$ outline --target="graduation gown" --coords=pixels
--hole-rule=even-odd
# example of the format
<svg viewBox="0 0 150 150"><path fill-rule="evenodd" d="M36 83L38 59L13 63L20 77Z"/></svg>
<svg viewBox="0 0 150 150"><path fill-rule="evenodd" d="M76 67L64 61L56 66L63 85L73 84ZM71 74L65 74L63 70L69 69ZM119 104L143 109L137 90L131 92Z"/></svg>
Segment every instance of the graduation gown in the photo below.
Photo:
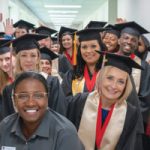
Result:
<svg viewBox="0 0 150 150"><path fill-rule="evenodd" d="M78 93L89 92L86 86L85 80L84 76L81 80L76 79L76 82L73 83L73 78L72 80L73 76L73 70L69 70L71 71L68 71L65 75L63 79L63 81L61 85L64 93L66 96L74 95ZM74 88L74 93L73 90L73 86ZM91 76L92 78L92 75ZM94 91L94 88L93 89Z"/></svg>
<svg viewBox="0 0 150 150"><path fill-rule="evenodd" d="M67 103L63 92L58 79L57 77L48 76L47 80L49 92L48 99L48 106L57 112L65 116L66 115L67 107ZM5 117L15 112L13 105L12 99L11 97L13 85L13 83L5 87L3 91L2 106L2 111L3 117Z"/></svg>
<svg viewBox="0 0 150 150"><path fill-rule="evenodd" d="M2 119L2 95L0 93L0 122Z"/></svg>
<svg viewBox="0 0 150 150"><path fill-rule="evenodd" d="M117 143L115 150L142 150L142 143L141 134L139 134L137 129L138 127L139 121L139 113L138 109L129 103L127 103L127 110L125 118L124 127L123 125L123 130ZM68 120L69 118L76 127L78 131L79 129L84 108L86 104L86 101L88 97L88 93L81 93L83 94L78 94L71 99L68 106L68 110L67 114ZM93 93L92 91L91 95Z"/></svg>

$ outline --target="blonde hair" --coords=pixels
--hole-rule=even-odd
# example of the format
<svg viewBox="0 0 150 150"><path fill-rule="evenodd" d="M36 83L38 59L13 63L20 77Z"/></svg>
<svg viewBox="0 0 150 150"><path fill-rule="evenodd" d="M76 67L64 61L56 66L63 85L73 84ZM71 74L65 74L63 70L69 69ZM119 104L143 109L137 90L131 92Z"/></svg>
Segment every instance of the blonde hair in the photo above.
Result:
<svg viewBox="0 0 150 150"><path fill-rule="evenodd" d="M111 68L115 68L112 66L106 66L98 72L96 82L96 86L95 87L99 94L100 96L101 94L101 90L102 82L105 75L106 77L106 75ZM120 102L120 103L127 99L127 98L131 92L133 87L132 86L131 80L129 74L126 75L128 75L127 78L126 85L124 90L120 98L118 98Z"/></svg>
<svg viewBox="0 0 150 150"><path fill-rule="evenodd" d="M20 58L21 52L20 52L16 55L16 59L15 72L15 77L18 73L19 74L23 72L22 68L20 64ZM39 49L36 49L38 54L38 62L36 66L36 70L33 71L40 71L40 53Z"/></svg>

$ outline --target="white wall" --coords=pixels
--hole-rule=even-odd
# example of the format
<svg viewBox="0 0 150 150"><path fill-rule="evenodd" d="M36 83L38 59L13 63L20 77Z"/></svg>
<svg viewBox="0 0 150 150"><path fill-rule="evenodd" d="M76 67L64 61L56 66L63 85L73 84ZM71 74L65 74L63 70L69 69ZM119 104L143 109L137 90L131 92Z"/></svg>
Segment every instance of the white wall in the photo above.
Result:
<svg viewBox="0 0 150 150"><path fill-rule="evenodd" d="M32 23L36 25L36 26L40 26L38 25L43 24L39 19L39 18L36 17L33 12L29 9L19 0L0 0L0 13L3 13L3 20L4 22L6 18L10 18L13 19L13 23L14 23L19 20L22 19ZM1 22L0 25L0 31L4 31L3 24L3 22Z"/></svg>
<svg viewBox="0 0 150 150"><path fill-rule="evenodd" d="M150 9L150 0L118 0L118 17L122 17L127 19L129 21L135 21L141 25L145 28L150 31L150 15L149 17Z"/></svg>
<svg viewBox="0 0 150 150"><path fill-rule="evenodd" d="M87 17L84 21L82 25L81 27L80 25L80 29L84 28L89 22L90 21L92 20L97 21L108 21L108 1L106 0L98 9L93 12L92 13L89 17L88 15Z"/></svg>

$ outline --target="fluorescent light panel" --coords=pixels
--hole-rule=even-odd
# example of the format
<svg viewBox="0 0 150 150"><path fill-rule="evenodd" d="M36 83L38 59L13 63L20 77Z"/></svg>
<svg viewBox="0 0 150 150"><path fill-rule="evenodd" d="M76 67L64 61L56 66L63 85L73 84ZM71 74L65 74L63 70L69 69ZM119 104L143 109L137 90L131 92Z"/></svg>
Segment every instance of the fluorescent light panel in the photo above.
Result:
<svg viewBox="0 0 150 150"><path fill-rule="evenodd" d="M79 5L44 5L44 7L49 8L81 8L83 6Z"/></svg>
<svg viewBox="0 0 150 150"><path fill-rule="evenodd" d="M66 10L61 10L63 11L59 10L49 10L48 13L55 14L77 14L78 12L79 11Z"/></svg>
<svg viewBox="0 0 150 150"><path fill-rule="evenodd" d="M61 17L59 18L64 17L62 18L66 17L69 18L67 17L71 18L69 17L73 18L77 16L75 15L61 15L57 14L59 15L48 15L51 17Z"/></svg>

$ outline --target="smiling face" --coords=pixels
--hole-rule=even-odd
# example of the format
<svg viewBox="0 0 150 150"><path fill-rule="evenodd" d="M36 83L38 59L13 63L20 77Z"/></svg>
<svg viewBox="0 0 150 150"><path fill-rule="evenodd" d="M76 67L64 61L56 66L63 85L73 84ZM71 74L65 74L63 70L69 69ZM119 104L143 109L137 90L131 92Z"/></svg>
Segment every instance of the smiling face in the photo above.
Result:
<svg viewBox="0 0 150 150"><path fill-rule="evenodd" d="M114 34L110 33L106 33L103 39L103 41L107 48L109 52L113 52L117 47L118 43L118 37Z"/></svg>
<svg viewBox="0 0 150 150"><path fill-rule="evenodd" d="M138 37L133 35L131 35L127 33L123 33L121 36L120 41L119 39L120 50L123 54L128 56L132 53L134 53L134 51L138 49Z"/></svg>
<svg viewBox="0 0 150 150"><path fill-rule="evenodd" d="M97 40L91 40L89 41L82 41L81 44L81 55L83 59L86 63L87 65L91 65L96 64L99 59L100 55L94 50L100 50L100 46Z"/></svg>
<svg viewBox="0 0 150 150"><path fill-rule="evenodd" d="M37 69L37 65L39 61L39 57L38 50L36 49L32 49L30 50L24 50L19 52L19 58L20 64L22 71L29 71L33 70L32 71Z"/></svg>
<svg viewBox="0 0 150 150"><path fill-rule="evenodd" d="M102 100L104 100L108 102L109 103L113 103L115 102L123 95L127 81L128 74L126 72L115 67L112 67L108 70L107 70L106 74L103 76L101 86L100 92L102 97Z"/></svg>
<svg viewBox="0 0 150 150"><path fill-rule="evenodd" d="M9 52L5 53L0 55L0 67L4 72L9 73L11 68L11 53Z"/></svg>
<svg viewBox="0 0 150 150"><path fill-rule="evenodd" d="M69 49L72 48L73 44L73 40L71 35L67 34L65 35L63 35L62 40L62 44L65 49Z"/></svg>
<svg viewBox="0 0 150 150"><path fill-rule="evenodd" d="M30 78L22 80L20 83L19 82L15 89L14 93L18 94L18 95L19 96L14 96L14 99L15 105L17 109L19 114L23 120L24 123L27 124L33 123L34 124L39 124L45 113L48 105L48 100L47 95L44 95L42 98L40 94L37 93L46 93L46 90L43 84L38 80ZM30 95L28 99L26 99L26 94ZM33 96L33 93L35 94L37 95ZM19 93L20 94L22 94L20 97Z"/></svg>
<svg viewBox="0 0 150 150"><path fill-rule="evenodd" d="M49 60L45 59L41 59L40 62L41 70L46 73L50 75L52 70L52 64Z"/></svg>

